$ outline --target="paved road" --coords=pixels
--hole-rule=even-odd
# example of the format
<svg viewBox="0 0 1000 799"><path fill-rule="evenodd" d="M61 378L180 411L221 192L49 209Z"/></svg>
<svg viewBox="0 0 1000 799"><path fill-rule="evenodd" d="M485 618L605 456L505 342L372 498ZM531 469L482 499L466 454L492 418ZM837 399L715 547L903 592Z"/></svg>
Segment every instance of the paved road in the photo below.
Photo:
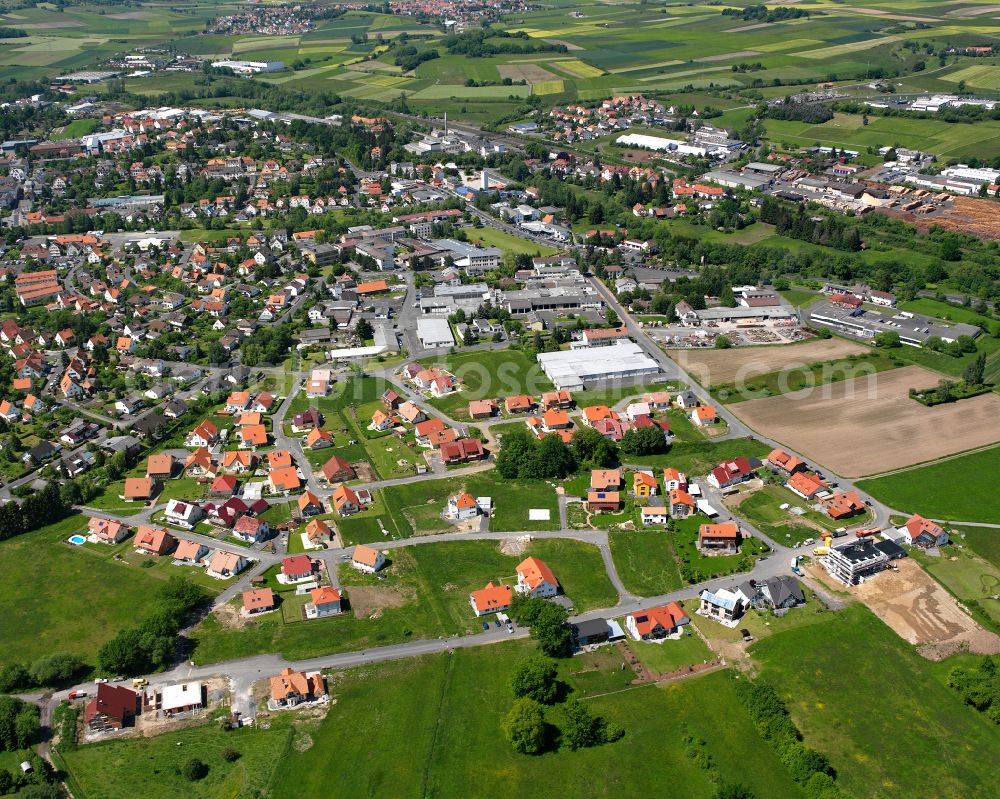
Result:
<svg viewBox="0 0 1000 799"><path fill-rule="evenodd" d="M700 384L651 340L637 320L625 309L610 290L598 278L591 278L592 284L606 302L617 314L631 336L649 356L655 360L669 379L685 383L701 402L715 406L718 415L727 422L729 432L726 437L752 437L774 448L782 448L805 461L811 461L784 444L762 435L748 426L732 413L726 406L716 402ZM884 526L889 523L889 516L896 512L859 489L853 481L834 474L825 468L826 477L832 477L840 490L855 491L870 505L874 515L873 525Z"/></svg>

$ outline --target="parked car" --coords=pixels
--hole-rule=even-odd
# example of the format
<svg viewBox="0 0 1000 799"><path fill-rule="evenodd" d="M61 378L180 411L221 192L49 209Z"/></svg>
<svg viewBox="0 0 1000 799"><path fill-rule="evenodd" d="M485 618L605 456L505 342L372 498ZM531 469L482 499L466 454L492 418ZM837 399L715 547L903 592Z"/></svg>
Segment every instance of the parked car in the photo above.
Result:
<svg viewBox="0 0 1000 799"><path fill-rule="evenodd" d="M88 696L88 692L84 690L76 690L69 692L68 699L77 699L84 698Z"/></svg>
<svg viewBox="0 0 1000 799"><path fill-rule="evenodd" d="M110 681L106 678L99 678L95 680L95 683L100 684L104 684L109 682Z"/></svg>
<svg viewBox="0 0 1000 799"><path fill-rule="evenodd" d="M514 628L512 624L509 622L507 624L507 630L510 635L514 632Z"/></svg>
<svg viewBox="0 0 1000 799"><path fill-rule="evenodd" d="M490 627L489 623L487 622L482 622L482 627L484 631L489 631Z"/></svg>

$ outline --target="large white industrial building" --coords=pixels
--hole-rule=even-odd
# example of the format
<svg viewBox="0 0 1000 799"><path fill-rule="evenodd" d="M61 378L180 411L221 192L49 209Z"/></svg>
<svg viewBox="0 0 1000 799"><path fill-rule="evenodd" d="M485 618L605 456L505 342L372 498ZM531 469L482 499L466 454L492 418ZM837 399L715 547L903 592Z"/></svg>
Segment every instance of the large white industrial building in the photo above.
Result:
<svg viewBox="0 0 1000 799"><path fill-rule="evenodd" d="M632 341L622 341L609 346L580 348L537 355L537 360L550 380L560 389L579 390L595 382L630 379L658 374L660 369L657 363Z"/></svg>

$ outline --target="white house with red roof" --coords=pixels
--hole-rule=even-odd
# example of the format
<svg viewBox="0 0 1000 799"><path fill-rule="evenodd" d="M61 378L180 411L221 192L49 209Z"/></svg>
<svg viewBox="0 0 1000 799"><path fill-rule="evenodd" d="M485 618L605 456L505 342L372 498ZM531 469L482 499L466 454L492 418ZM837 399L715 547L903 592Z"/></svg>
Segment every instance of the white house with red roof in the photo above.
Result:
<svg viewBox="0 0 1000 799"><path fill-rule="evenodd" d="M490 581L487 586L470 594L470 604L477 617L493 613L503 612L509 609L513 598L513 589L507 585L495 585Z"/></svg>
<svg viewBox="0 0 1000 799"><path fill-rule="evenodd" d="M941 546L950 543L948 533L938 524L915 513L899 530L908 545L926 548Z"/></svg>
<svg viewBox="0 0 1000 799"><path fill-rule="evenodd" d="M661 643L666 640L680 638L682 634L682 627L690 622L690 619L677 602L671 602L667 604L629 614L625 619L627 631L634 640Z"/></svg>
<svg viewBox="0 0 1000 799"><path fill-rule="evenodd" d="M552 571L544 561L534 557L528 557L519 564L516 569L518 582L514 589L520 594L535 598L546 598L554 596L560 592L560 585Z"/></svg>
<svg viewBox="0 0 1000 799"><path fill-rule="evenodd" d="M723 489L749 480L754 476L754 469L746 457L740 456L734 459L722 462L708 475L708 482L713 486L719 489Z"/></svg>

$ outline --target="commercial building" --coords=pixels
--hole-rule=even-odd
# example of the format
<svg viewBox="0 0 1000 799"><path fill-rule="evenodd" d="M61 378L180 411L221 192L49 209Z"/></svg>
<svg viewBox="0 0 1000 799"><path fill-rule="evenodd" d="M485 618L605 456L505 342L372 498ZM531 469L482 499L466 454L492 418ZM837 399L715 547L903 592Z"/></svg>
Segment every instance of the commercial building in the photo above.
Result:
<svg viewBox="0 0 1000 799"><path fill-rule="evenodd" d="M246 75L269 72L274 72L283 70L285 66L283 61L256 61L234 60L222 60L211 63L213 68L227 68L238 74Z"/></svg>
<svg viewBox="0 0 1000 799"><path fill-rule="evenodd" d="M447 319L431 318L419 318L417 322L417 334L422 346L428 349L452 346L455 342L452 331Z"/></svg>
<svg viewBox="0 0 1000 799"><path fill-rule="evenodd" d="M559 389L578 390L596 382L639 378L658 374L660 369L657 363L632 341L624 341L603 347L593 347L539 354L536 359L547 376Z"/></svg>
<svg viewBox="0 0 1000 799"><path fill-rule="evenodd" d="M981 332L981 328L970 324L946 322L926 316L905 311L898 311L892 314L862 307L853 308L824 301L816 302L803 313L810 325L826 328L839 333L867 340L873 339L878 333L893 332L898 333L901 343L911 346L923 346L929 338L936 336L948 344L961 336L977 337Z"/></svg>

